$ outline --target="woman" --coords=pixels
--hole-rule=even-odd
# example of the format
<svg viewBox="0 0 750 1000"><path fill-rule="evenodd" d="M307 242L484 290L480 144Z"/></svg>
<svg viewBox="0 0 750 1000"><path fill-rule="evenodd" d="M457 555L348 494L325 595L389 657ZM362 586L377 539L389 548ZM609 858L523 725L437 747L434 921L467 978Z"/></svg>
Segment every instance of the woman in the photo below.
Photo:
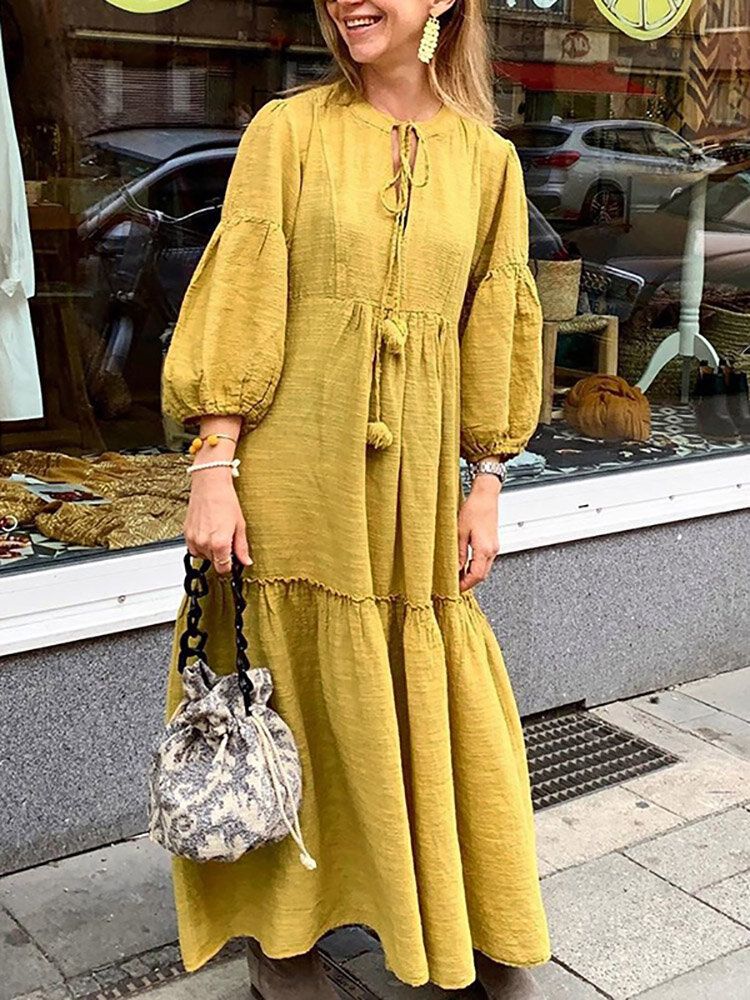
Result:
<svg viewBox="0 0 750 1000"><path fill-rule="evenodd" d="M251 852L232 865L173 860L183 964L195 971L234 936L248 936L254 988L263 999L331 997L314 945L328 929L358 922L378 931L389 967L404 983L458 989L479 978L489 997L539 997L530 967L548 961L550 948L537 871L532 808L522 730L500 649L471 589L487 575L497 551L498 476L478 473L466 498L461 491L458 459L501 458L521 451L536 427L541 397L541 309L528 264L527 206L515 147L493 130L486 38L480 0L317 0L318 19L339 67L336 80L268 102L243 135L218 227L192 279L164 366L163 409L177 420L200 421L200 435L226 434L196 451L195 465L241 459L238 479L222 464L194 471L185 534L190 552L211 559L216 579L206 610L210 660L232 666L231 552L244 564L251 659L274 673L276 708L295 733L303 767L302 831L318 869L306 871L291 839ZM181 698L180 677L171 665L167 715ZM428 64L435 26L439 18L440 43Z"/></svg>

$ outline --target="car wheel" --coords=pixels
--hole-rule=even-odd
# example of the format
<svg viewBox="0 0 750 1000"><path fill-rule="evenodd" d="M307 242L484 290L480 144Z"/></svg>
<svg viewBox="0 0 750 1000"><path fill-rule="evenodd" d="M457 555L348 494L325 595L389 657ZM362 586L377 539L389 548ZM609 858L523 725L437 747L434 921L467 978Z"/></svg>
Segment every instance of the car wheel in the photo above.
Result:
<svg viewBox="0 0 750 1000"><path fill-rule="evenodd" d="M594 186L587 195L581 213L581 223L588 225L593 225L617 222L623 220L625 213L625 201L623 192L613 185L608 184Z"/></svg>

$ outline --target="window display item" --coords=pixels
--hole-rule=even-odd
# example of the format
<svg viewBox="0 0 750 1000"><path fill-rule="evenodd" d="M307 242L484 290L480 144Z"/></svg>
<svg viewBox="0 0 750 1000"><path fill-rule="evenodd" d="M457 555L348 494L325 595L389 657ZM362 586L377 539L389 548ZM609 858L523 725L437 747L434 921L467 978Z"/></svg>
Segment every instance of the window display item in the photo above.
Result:
<svg viewBox="0 0 750 1000"><path fill-rule="evenodd" d="M705 440L697 434L690 434L689 428L694 428L694 417L685 407L685 412L664 414L659 411L652 415L652 425L656 414L660 417L660 429L646 442L631 440L607 441L580 434L562 420L539 427L529 446L545 460L544 481L576 476L582 473L598 473L618 470L671 460L679 454L706 454ZM671 440L668 433L676 425L677 435L681 440L689 440L689 444L683 445ZM683 428L687 429L687 435L683 437Z"/></svg>
<svg viewBox="0 0 750 1000"><path fill-rule="evenodd" d="M63 453L23 450L0 457L0 484L0 514L15 514L21 523L32 524L47 537L72 545L118 549L181 537L189 496L189 484L184 472L191 462L186 455L170 454L127 455L109 451L92 457L73 457ZM20 482L21 477L37 481Z"/></svg>
<svg viewBox="0 0 750 1000"><path fill-rule="evenodd" d="M625 440L648 441L651 434L651 413L649 403L642 391L619 376L607 374L595 374L579 380L566 395L563 410L564 419L579 432L589 437L607 440Z"/></svg>
<svg viewBox="0 0 750 1000"><path fill-rule="evenodd" d="M19 522L17 518L10 516L5 516L0 519L0 567L28 556L34 549L29 535L25 532L16 532Z"/></svg>
<svg viewBox="0 0 750 1000"><path fill-rule="evenodd" d="M35 291L32 247L22 166L4 64L2 41L0 36L0 421L15 421L42 417L44 413L35 346L28 301Z"/></svg>
<svg viewBox="0 0 750 1000"><path fill-rule="evenodd" d="M578 305L583 264L582 259L566 260L549 260L532 258L529 262L541 303L544 320L548 322L568 320L576 314Z"/></svg>
<svg viewBox="0 0 750 1000"><path fill-rule="evenodd" d="M164 497L147 495L118 498L102 505L95 505L55 501L36 517L35 524L39 531L51 538L72 544L90 547L102 546L114 550L124 549L159 541L167 541L179 538L182 533L186 512L186 507Z"/></svg>
<svg viewBox="0 0 750 1000"><path fill-rule="evenodd" d="M184 585L189 605L177 666L183 681L184 697L172 715L154 753L149 772L149 837L175 855L198 861L235 861L248 851L291 836L299 848L302 865L311 870L318 866L305 847L298 820L302 789L301 763L291 730L268 703L274 689L271 674L267 668L252 668L246 652L248 642L243 634L243 612L247 604L242 591L242 564L234 557L230 579L235 611L236 673L217 675L206 662L205 651L208 634L200 628L202 610L199 599L208 593L210 560L202 560L197 570L188 551L184 558L186 576Z"/></svg>
<svg viewBox="0 0 750 1000"><path fill-rule="evenodd" d="M703 329L706 336L720 355L731 358L736 368L743 367L745 371L750 371L750 302L743 308L726 308L713 304L705 308L706 317L703 323ZM741 297L738 293L738 300L747 299L747 295Z"/></svg>
<svg viewBox="0 0 750 1000"><path fill-rule="evenodd" d="M7 479L0 479L0 517L11 519L22 525L34 523L34 518L45 509L47 502L42 498L29 491L23 482L17 482Z"/></svg>
<svg viewBox="0 0 750 1000"><path fill-rule="evenodd" d="M693 398L693 408L699 431L705 437L717 441L736 442L741 428L744 434L750 436L750 415L748 411L747 378L743 373L734 373L730 366L725 366L725 370L717 370L705 360L700 363L695 382Z"/></svg>
<svg viewBox="0 0 750 1000"><path fill-rule="evenodd" d="M721 369L724 377L727 396L727 403L730 416L740 436L746 439L750 438L750 403L748 387L749 383L748 376L744 371L736 371L731 364L722 364Z"/></svg>

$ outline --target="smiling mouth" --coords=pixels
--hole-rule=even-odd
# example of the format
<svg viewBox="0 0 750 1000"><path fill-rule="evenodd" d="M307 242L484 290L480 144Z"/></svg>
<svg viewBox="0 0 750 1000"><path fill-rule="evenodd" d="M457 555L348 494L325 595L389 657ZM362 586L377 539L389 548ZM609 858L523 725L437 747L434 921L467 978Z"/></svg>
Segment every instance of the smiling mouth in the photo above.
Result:
<svg viewBox="0 0 750 1000"><path fill-rule="evenodd" d="M344 25L348 33L358 35L363 33L374 27L383 20L383 15L369 15L365 16L348 17L343 20Z"/></svg>

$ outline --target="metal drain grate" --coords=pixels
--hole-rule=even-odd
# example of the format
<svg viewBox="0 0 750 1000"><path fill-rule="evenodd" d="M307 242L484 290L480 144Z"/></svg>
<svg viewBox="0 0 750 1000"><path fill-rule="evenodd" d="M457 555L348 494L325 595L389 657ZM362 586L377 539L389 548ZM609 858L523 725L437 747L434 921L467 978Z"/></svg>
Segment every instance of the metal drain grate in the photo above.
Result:
<svg viewBox="0 0 750 1000"><path fill-rule="evenodd" d="M585 711L577 711L549 718L527 720L523 725L532 790L533 805L536 810L566 801L633 778L680 761L678 757Z"/></svg>

